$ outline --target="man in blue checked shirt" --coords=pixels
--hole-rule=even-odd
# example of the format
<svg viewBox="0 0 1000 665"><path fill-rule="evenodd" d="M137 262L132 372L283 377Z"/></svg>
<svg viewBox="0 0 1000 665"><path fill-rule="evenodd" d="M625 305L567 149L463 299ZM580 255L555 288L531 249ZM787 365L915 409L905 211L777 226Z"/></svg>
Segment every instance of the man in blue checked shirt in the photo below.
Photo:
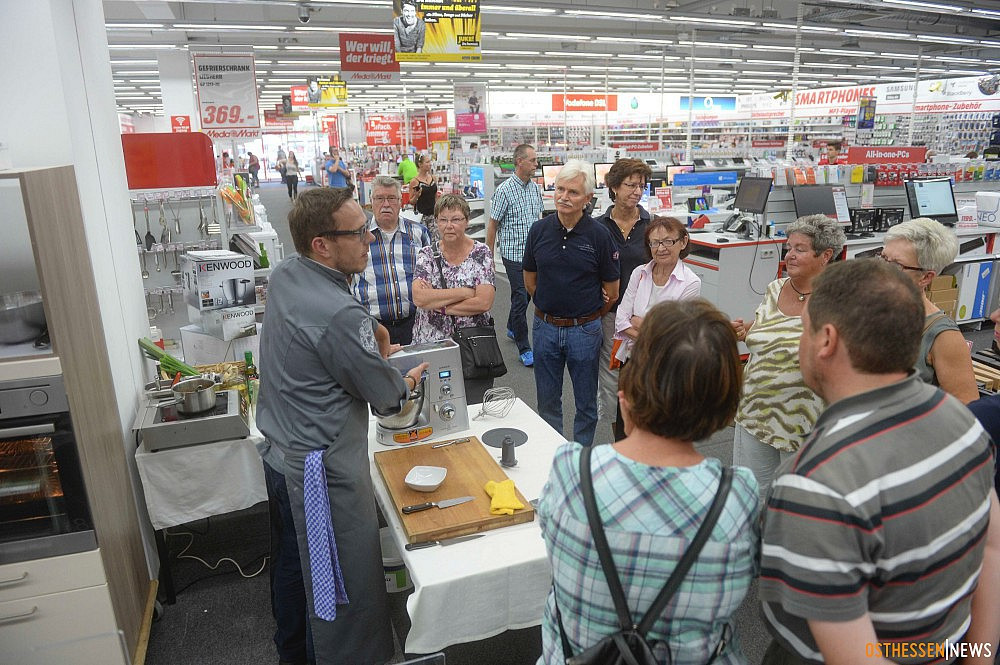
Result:
<svg viewBox="0 0 1000 665"><path fill-rule="evenodd" d="M372 199L375 227L371 230L374 238L369 247L369 260L364 272L358 275L354 287L355 296L388 331L391 343L405 345L411 344L415 312L411 289L417 254L421 248L432 243L427 227L417 222L401 218L400 213L402 203L400 182L385 175L374 178Z"/></svg>
<svg viewBox="0 0 1000 665"><path fill-rule="evenodd" d="M526 313L530 298L524 286L522 264L528 231L543 213L543 202L541 189L532 179L536 169L537 161L535 150L530 144L520 144L514 151L515 175L507 179L495 190L491 206L486 243L495 257L498 238L500 254L511 289L511 306L507 324L507 335L517 344L521 362L530 368L534 363L533 354L529 340Z"/></svg>

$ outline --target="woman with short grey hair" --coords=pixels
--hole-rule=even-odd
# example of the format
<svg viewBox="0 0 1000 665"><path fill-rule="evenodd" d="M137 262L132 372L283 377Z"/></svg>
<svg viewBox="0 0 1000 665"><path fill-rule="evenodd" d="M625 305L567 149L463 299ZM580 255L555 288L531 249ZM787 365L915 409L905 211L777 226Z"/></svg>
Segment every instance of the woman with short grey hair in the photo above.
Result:
<svg viewBox="0 0 1000 665"><path fill-rule="evenodd" d="M925 324L915 369L925 382L936 385L965 403L978 399L979 393L972 367L970 350L956 323L929 299L926 291L935 277L956 259L959 251L959 243L954 231L929 218L917 218L889 228L880 258L907 274L922 291L925 310Z"/></svg>
<svg viewBox="0 0 1000 665"><path fill-rule="evenodd" d="M766 498L780 463L795 453L811 432L823 408L822 399L806 386L798 362L798 347L803 328L801 317L812 289L812 282L840 253L846 240L843 230L837 222L823 215L811 215L800 218L787 227L785 266L787 277L778 278L770 283L750 325L739 319L732 322L738 338L746 343L751 355L745 370L743 396L736 417L733 464L750 468L757 477L761 499Z"/></svg>

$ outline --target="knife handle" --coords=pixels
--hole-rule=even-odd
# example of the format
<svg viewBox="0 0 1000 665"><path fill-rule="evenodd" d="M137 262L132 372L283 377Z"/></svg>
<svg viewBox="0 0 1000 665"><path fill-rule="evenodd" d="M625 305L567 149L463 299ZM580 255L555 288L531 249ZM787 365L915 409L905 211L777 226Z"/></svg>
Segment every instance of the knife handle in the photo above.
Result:
<svg viewBox="0 0 1000 665"><path fill-rule="evenodd" d="M416 543L409 543L404 546L404 550L411 551L426 548L438 545L438 541L426 541L428 542Z"/></svg>
<svg viewBox="0 0 1000 665"><path fill-rule="evenodd" d="M431 502L427 502L425 503L412 505L403 507L401 510L403 514L409 514L429 509L435 506L435 504Z"/></svg>

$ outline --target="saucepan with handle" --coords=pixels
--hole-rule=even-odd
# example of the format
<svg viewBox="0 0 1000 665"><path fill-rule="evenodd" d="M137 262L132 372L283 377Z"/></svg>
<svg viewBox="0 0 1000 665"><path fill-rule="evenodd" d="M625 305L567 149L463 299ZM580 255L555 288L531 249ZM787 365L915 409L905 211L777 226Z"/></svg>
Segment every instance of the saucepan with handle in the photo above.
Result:
<svg viewBox="0 0 1000 665"><path fill-rule="evenodd" d="M171 388L171 392L174 398L172 401L162 402L156 406L175 406L178 412L184 415L194 415L213 409L216 404L216 384L212 379L201 377L194 377L177 382Z"/></svg>

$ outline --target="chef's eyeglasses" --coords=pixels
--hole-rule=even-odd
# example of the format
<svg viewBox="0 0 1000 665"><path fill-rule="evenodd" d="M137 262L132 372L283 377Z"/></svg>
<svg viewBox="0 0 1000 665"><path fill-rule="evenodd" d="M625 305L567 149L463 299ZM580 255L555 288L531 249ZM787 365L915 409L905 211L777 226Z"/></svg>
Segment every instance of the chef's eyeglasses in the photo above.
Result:
<svg viewBox="0 0 1000 665"><path fill-rule="evenodd" d="M906 265L885 256L882 252L878 252L875 257L895 267L900 271L907 270L921 272L926 272L926 269L921 267Z"/></svg>
<svg viewBox="0 0 1000 665"><path fill-rule="evenodd" d="M671 247L676 244L682 241L681 237L676 239L670 238L665 238L661 240L651 240L648 244L651 250L655 250L662 246Z"/></svg>
<svg viewBox="0 0 1000 665"><path fill-rule="evenodd" d="M367 235L369 231L367 224L351 231L343 230L334 230L324 231L317 234L319 236L329 237L344 236L355 236L359 241L363 241Z"/></svg>

